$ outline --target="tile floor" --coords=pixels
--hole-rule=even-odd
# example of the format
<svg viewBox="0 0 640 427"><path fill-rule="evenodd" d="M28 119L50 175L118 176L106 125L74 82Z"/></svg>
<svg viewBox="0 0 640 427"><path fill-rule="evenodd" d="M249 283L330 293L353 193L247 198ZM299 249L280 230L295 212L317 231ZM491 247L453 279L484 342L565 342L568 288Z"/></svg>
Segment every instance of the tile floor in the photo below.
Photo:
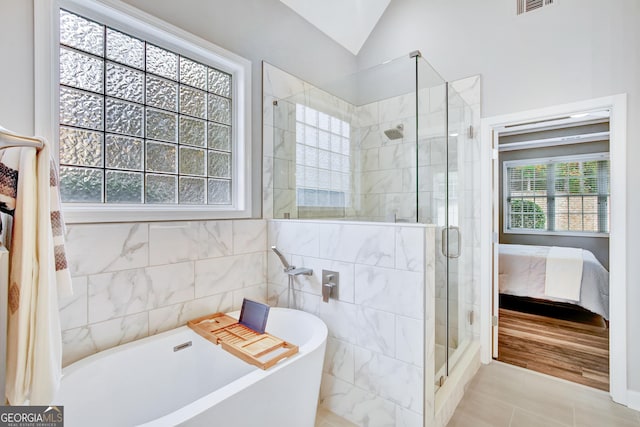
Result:
<svg viewBox="0 0 640 427"><path fill-rule="evenodd" d="M453 427L528 427L532 426L549 427L640 427L640 413L612 402L608 393L499 362L494 362L488 365L483 365L470 383L448 426Z"/></svg>
<svg viewBox="0 0 640 427"><path fill-rule="evenodd" d="M326 409L318 407L318 409L315 427L357 427L357 425L331 412Z"/></svg>

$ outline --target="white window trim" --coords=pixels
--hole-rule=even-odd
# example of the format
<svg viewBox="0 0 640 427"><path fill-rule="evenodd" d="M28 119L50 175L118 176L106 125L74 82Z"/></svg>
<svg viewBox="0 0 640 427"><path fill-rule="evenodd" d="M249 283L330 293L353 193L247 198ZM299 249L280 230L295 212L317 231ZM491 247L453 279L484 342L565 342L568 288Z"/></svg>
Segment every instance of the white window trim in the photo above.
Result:
<svg viewBox="0 0 640 427"><path fill-rule="evenodd" d="M609 238L609 232L603 233L596 232L574 231L563 230L559 231L548 230L520 229L512 229L508 228L507 213L508 215L508 203L507 199L509 183L507 177L507 171L508 167L531 165L595 160L610 160L610 156L608 152L601 152L597 153L591 153L585 154L526 159L504 161L502 170L503 176L503 196L502 200L503 210L503 234L510 234L544 235L557 236L580 237L588 237Z"/></svg>
<svg viewBox="0 0 640 427"><path fill-rule="evenodd" d="M34 67L35 133L51 142L53 154L58 161L58 81L59 9L64 8L108 25L113 25L129 34L211 65L232 75L233 88L232 111L233 140L232 145L232 206L191 206L179 205L173 206L88 204L72 203L63 204L63 214L67 223L193 220L232 218L250 218L252 213L251 140L251 62L235 54L118 0L39 0L34 3Z"/></svg>

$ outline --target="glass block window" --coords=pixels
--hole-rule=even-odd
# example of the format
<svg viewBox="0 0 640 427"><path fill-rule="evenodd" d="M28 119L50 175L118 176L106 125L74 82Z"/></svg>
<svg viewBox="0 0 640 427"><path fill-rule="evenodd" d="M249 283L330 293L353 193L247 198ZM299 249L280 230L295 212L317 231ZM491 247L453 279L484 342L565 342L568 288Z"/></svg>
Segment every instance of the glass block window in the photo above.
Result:
<svg viewBox="0 0 640 427"><path fill-rule="evenodd" d="M608 154L583 155L575 159L569 159L565 157L536 160L505 162L504 170L505 190L505 230L515 232L520 230L545 232L552 231L575 233L609 233L609 163Z"/></svg>
<svg viewBox="0 0 640 427"><path fill-rule="evenodd" d="M312 207L350 207L351 176L350 147L350 124L335 117L301 104L296 104L296 179L297 205Z"/></svg>
<svg viewBox="0 0 640 427"><path fill-rule="evenodd" d="M65 10L60 10L60 43L59 48L60 90L59 94L60 180L62 198L65 203L227 205L232 204L232 76L220 70Z"/></svg>

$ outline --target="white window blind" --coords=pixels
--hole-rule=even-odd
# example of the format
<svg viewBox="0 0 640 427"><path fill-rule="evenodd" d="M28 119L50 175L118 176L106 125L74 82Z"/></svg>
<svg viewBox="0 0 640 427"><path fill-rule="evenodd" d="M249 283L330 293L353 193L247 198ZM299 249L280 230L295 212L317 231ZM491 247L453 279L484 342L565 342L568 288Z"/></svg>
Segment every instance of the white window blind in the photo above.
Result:
<svg viewBox="0 0 640 427"><path fill-rule="evenodd" d="M564 157L504 162L504 223L506 232L517 232L521 231L536 232L591 233L609 234L609 163L608 152L571 158Z"/></svg>

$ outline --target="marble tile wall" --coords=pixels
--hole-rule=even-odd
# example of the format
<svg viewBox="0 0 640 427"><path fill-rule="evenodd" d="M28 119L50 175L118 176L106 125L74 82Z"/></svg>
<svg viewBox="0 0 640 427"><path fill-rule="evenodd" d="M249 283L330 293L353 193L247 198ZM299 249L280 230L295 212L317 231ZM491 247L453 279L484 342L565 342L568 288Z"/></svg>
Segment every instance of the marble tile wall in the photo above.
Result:
<svg viewBox="0 0 640 427"><path fill-rule="evenodd" d="M266 220L222 220L183 222L104 224L74 224L67 227L67 252L74 285L74 296L60 300L60 311L63 334L63 364L66 365L97 352L186 324L188 320L211 312L239 310L243 297L266 301Z"/></svg>
<svg viewBox="0 0 640 427"><path fill-rule="evenodd" d="M266 62L263 65L263 218L284 218L286 214L293 218L298 218L298 209L296 202L296 103L300 103L328 114L339 119L350 123L354 122L355 107L347 102L300 79ZM356 160L352 158L351 171L357 168ZM344 215L344 210L340 210L340 216Z"/></svg>
<svg viewBox="0 0 640 427"><path fill-rule="evenodd" d="M427 391L426 400L423 394L423 368L428 365L428 372L433 372L433 330L424 331L424 324L433 325L434 259L434 227L421 225L377 224L361 222L294 220L269 220L268 225L268 245L277 245L291 264L314 269L313 277L295 277L293 302L298 309L316 314L328 325L329 333L320 398L322 406L362 426L422 426L422 413L433 411L433 391ZM267 254L268 276L268 300L271 305L287 306L287 278L277 257L271 252ZM340 283L338 299L323 303L321 297L321 281L322 269L338 271ZM423 343L431 350L425 357Z"/></svg>

